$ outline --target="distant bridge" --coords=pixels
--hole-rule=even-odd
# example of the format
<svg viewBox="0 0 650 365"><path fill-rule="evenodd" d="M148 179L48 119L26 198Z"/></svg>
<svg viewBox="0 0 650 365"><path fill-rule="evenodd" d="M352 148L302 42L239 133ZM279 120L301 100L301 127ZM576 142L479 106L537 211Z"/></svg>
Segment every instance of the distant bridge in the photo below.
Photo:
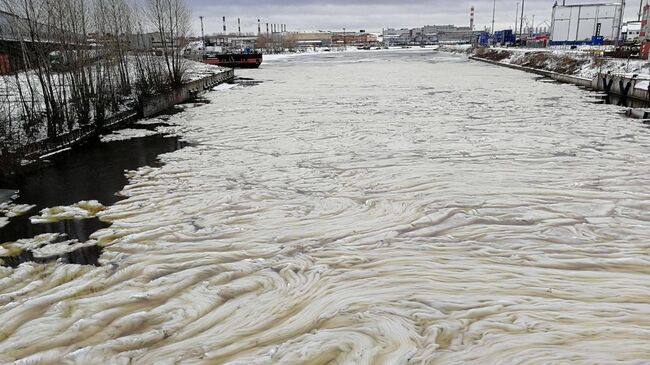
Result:
<svg viewBox="0 0 650 365"><path fill-rule="evenodd" d="M57 37L64 35L68 35L70 39L75 39L75 34L67 34L56 28L38 23L36 31L32 37L28 20L11 13L0 11L0 74L7 74L25 68L23 53L26 47L28 52L38 52L42 54L47 54L60 48L62 42Z"/></svg>

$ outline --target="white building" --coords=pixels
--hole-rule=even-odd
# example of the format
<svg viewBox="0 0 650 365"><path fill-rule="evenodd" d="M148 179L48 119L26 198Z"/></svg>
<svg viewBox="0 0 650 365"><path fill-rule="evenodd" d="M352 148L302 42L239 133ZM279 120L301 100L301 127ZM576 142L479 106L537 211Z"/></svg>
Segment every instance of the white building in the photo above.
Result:
<svg viewBox="0 0 650 365"><path fill-rule="evenodd" d="M613 41L619 38L622 24L622 7L620 3L591 3L593 4L571 5L561 5L555 4L553 8L551 30L551 42L557 44L569 44L586 43L591 42L593 36L602 36L605 41Z"/></svg>
<svg viewBox="0 0 650 365"><path fill-rule="evenodd" d="M642 22L638 21L631 21L633 22L628 22L623 25L622 30L622 37L625 42L636 42L640 41L640 37L642 28Z"/></svg>

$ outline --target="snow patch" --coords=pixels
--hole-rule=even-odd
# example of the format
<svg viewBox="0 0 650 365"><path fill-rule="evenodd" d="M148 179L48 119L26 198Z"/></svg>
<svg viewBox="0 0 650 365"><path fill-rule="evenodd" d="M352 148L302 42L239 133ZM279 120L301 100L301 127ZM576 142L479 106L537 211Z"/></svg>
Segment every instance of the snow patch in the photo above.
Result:
<svg viewBox="0 0 650 365"><path fill-rule="evenodd" d="M186 72L184 76L184 82L189 82L197 80L224 72L228 69L217 66L189 60L186 60Z"/></svg>

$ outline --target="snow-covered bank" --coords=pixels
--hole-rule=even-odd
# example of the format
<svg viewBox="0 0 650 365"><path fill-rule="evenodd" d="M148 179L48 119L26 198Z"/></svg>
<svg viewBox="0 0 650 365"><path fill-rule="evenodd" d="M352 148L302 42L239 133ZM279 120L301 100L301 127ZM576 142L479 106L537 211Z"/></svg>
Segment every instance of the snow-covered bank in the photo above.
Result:
<svg viewBox="0 0 650 365"><path fill-rule="evenodd" d="M650 66L646 60L636 59L622 59L601 57L588 50L549 49L527 48L475 48L468 45L443 46L438 50L458 54L465 54L502 63L527 67L569 75L592 79L602 72L609 72L620 75L625 74L636 74L643 78L650 78Z"/></svg>
<svg viewBox="0 0 650 365"><path fill-rule="evenodd" d="M34 71L24 71L13 75L0 76L0 142L11 149L47 139L47 126L45 121L28 122L24 118L23 98L34 101L33 107L35 111L44 112L46 107L38 73ZM189 83L223 73L229 69L190 60L185 60L183 82ZM69 105L73 95L69 73L52 73L53 83L60 87L60 102ZM131 108L138 98L137 88L133 87L130 95L120 96L117 108L106 110L106 117L122 112ZM129 56L127 70L128 76L134 85L138 84L140 75L134 58ZM78 120L71 119L69 123L61 123L57 135L68 133L81 127ZM165 68L163 58L156 59L161 69ZM95 111L91 109L89 113L90 120L95 118Z"/></svg>
<svg viewBox="0 0 650 365"><path fill-rule="evenodd" d="M0 174L10 174L17 171L48 154L70 148L91 136L121 127L133 121L139 117L150 117L195 97L202 91L211 89L220 84L234 79L234 72L230 69L193 62L192 66L187 69L185 81L182 85L171 90L165 89L148 96L141 96L129 103L119 105L119 112L106 116L103 123L96 122L93 117L85 126L72 120L65 128L61 127L59 133L54 137L46 138L46 133L48 127L44 122L33 127L41 133L29 135L24 125L27 122L4 125L0 116L0 130L8 126L9 130L13 129L10 134L0 133L0 141L8 153L3 156L4 149L0 149ZM117 132L103 136L102 141L107 142L145 136L161 132L138 131L129 130L122 132ZM12 135L13 140L6 139L6 135ZM173 131L166 130L161 133L173 133Z"/></svg>
<svg viewBox="0 0 650 365"><path fill-rule="evenodd" d="M189 60L187 60L187 67L186 72L184 76L184 82L188 82L195 81L200 79L218 74L229 69L222 67Z"/></svg>

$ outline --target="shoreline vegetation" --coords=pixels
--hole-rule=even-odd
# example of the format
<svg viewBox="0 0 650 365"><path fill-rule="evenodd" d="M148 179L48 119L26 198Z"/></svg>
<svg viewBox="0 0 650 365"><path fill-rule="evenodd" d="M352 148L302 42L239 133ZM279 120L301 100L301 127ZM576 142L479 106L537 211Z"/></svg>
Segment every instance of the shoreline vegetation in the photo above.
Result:
<svg viewBox="0 0 650 365"><path fill-rule="evenodd" d="M0 76L0 175L10 173L24 162L25 146L96 132L124 117L131 118L129 112L140 109L144 100L152 96L173 92L189 82L221 73L224 69L184 59L184 52L191 29L191 13L184 0L146 0L136 5L128 0L63 0L59 1L29 0L0 0L0 4L11 16L8 29L2 29L15 47L14 73ZM150 32L160 34L160 41L155 50L139 47L138 37Z"/></svg>
<svg viewBox="0 0 650 365"><path fill-rule="evenodd" d="M636 59L630 59L608 58L600 56L597 52L586 50L546 49L528 48L503 48L497 47L493 48L475 47L464 45L455 46L451 45L440 46L439 51L443 52L466 55L472 57L484 59L500 63L525 67L572 76L592 79L597 77L601 73L610 73L620 75L631 75L635 74L640 76L650 78L650 67L646 60Z"/></svg>

